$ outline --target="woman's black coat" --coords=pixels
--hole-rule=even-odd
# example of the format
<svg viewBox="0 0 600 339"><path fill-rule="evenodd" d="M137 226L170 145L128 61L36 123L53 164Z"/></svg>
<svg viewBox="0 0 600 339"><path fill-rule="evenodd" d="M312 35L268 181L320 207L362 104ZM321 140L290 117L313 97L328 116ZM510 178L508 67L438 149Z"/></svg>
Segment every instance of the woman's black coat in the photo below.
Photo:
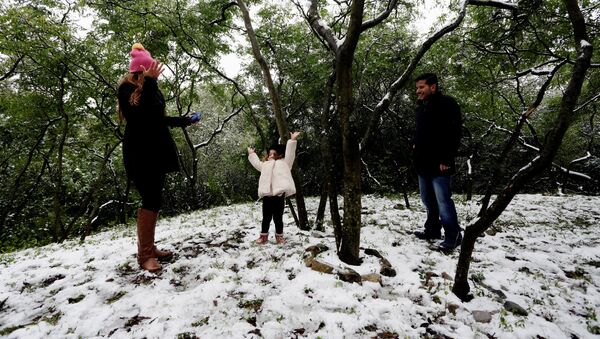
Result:
<svg viewBox="0 0 600 339"><path fill-rule="evenodd" d="M156 79L145 77L139 104L135 106L130 105L129 98L135 89L135 85L128 83L123 83L119 88L118 97L120 107L126 121L126 125L123 143L123 153L125 168L129 178L133 179L151 171L155 173L167 173L179 170L179 166L176 147L168 127L184 127L190 125L190 119L186 117L166 117L165 112L165 102L163 94L158 88Z"/></svg>

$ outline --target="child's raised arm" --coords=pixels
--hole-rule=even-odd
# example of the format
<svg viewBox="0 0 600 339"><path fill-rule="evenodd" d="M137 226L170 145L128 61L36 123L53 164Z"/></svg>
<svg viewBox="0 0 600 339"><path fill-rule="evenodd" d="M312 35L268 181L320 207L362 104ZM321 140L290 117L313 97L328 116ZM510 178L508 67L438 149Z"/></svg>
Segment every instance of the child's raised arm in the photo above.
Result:
<svg viewBox="0 0 600 339"><path fill-rule="evenodd" d="M262 165L262 163L255 152L255 151L253 148L249 147L247 148L248 154L248 158L250 162L253 166L255 168L259 171L261 171Z"/></svg>
<svg viewBox="0 0 600 339"><path fill-rule="evenodd" d="M283 159L291 170L294 161L295 159L295 154L297 142L296 141L298 137L300 134L300 132L291 132L290 135L290 139L286 144L285 158Z"/></svg>

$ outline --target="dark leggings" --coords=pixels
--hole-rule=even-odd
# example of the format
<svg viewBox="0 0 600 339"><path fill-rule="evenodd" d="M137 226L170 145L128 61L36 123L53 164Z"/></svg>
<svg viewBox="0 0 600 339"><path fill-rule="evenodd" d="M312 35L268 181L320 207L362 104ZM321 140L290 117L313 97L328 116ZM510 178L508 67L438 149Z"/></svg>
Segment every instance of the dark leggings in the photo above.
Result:
<svg viewBox="0 0 600 339"><path fill-rule="evenodd" d="M273 219L275 224L277 234L283 234L283 223L282 218L284 210L285 202L285 198L282 196L269 196L267 197L263 197L263 217L261 233L268 233L270 227L271 219Z"/></svg>
<svg viewBox="0 0 600 339"><path fill-rule="evenodd" d="M148 171L132 176L133 183L142 199L142 208L155 212L159 212L162 202L162 193L165 182L165 173L156 171Z"/></svg>

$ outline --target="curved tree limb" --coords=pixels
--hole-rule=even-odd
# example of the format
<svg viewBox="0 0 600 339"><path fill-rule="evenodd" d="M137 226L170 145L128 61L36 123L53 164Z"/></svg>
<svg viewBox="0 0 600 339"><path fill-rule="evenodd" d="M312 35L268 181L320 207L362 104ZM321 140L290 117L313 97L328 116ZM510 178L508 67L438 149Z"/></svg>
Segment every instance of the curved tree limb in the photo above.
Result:
<svg viewBox="0 0 600 339"><path fill-rule="evenodd" d="M214 130L208 139L203 142L196 144L193 146L195 149L199 149L199 148L208 146L215 136L221 133L226 123L241 112L244 106L242 106L226 117L217 128L214 129Z"/></svg>
<svg viewBox="0 0 600 339"><path fill-rule="evenodd" d="M236 2L234 1L230 1L221 8L221 17L218 19L214 20L209 23L212 25L216 25L222 22L227 20L226 13L228 9L236 5Z"/></svg>
<svg viewBox="0 0 600 339"><path fill-rule="evenodd" d="M20 62L24 59L25 55L20 55L11 68L1 77L0 76L0 81L3 81L8 78L14 73Z"/></svg>
<svg viewBox="0 0 600 339"><path fill-rule="evenodd" d="M389 17L389 16L396 7L398 3L398 0L390 0L387 5L387 8L376 17L372 19L368 20L364 22L363 23L361 27L361 32L363 32L379 24L384 20Z"/></svg>

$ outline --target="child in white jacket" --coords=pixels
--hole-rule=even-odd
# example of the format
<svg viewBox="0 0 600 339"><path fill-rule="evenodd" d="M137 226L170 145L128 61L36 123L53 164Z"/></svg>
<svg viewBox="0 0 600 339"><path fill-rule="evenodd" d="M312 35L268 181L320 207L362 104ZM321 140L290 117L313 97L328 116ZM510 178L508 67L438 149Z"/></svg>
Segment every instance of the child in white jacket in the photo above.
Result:
<svg viewBox="0 0 600 339"><path fill-rule="evenodd" d="M276 229L276 240L277 244L284 244L283 231L283 223L282 219L285 203L285 198L295 194L296 190L291 171L295 157L297 139L301 132L292 132L283 152L282 145L271 146L268 150L267 160L261 162L254 149L248 147L248 158L251 164L261 173L259 181L258 193L259 197L263 199L263 217L260 237L256 241L257 244L265 244L268 240L268 232L270 227L271 219L273 219Z"/></svg>

